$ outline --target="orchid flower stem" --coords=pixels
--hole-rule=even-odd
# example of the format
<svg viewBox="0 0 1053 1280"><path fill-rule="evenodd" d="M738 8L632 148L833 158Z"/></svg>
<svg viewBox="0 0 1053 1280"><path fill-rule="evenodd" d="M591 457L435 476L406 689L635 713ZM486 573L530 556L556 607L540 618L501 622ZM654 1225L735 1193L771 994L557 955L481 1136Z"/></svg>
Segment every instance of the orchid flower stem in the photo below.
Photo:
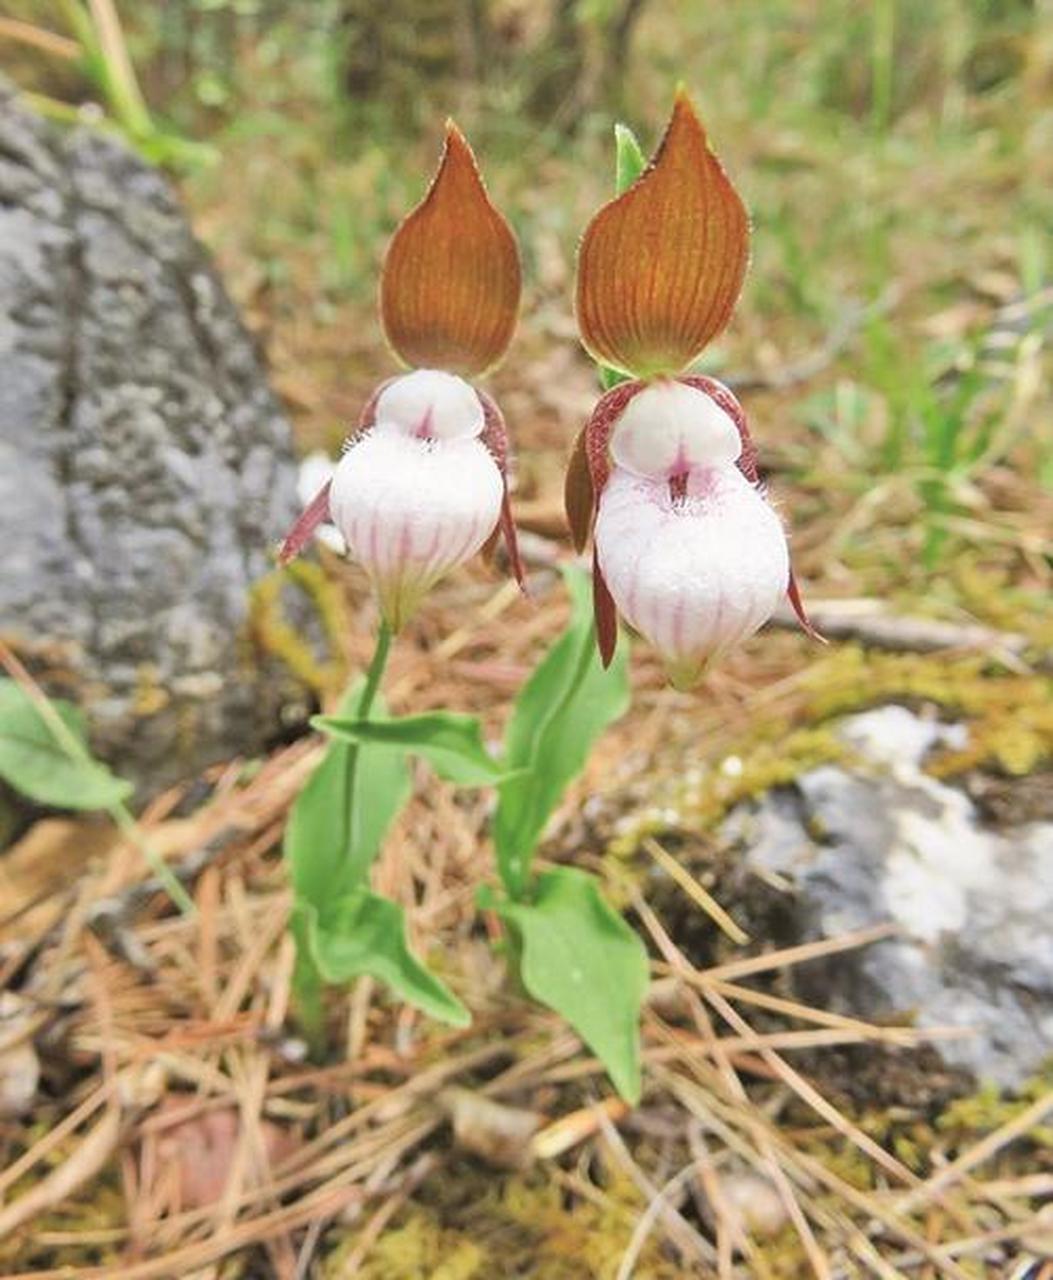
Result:
<svg viewBox="0 0 1053 1280"><path fill-rule="evenodd" d="M365 683L356 713L360 720L368 720L378 693L389 656L392 638L392 632L387 622L382 620L379 626L374 651L366 675ZM361 744L353 743L349 749L347 773L348 785L347 792L350 811L348 815L348 831L353 830L354 809L356 802L356 780Z"/></svg>
<svg viewBox="0 0 1053 1280"><path fill-rule="evenodd" d="M297 960L294 978L294 992L297 1015L314 1060L324 1060L327 1047L326 1012L322 996L323 980L307 943L308 927L301 919L297 934ZM382 620L377 633L374 651L366 673L365 682L357 707L358 719L369 719L381 684L391 648L392 632L388 624ZM354 742L348 746L347 767L347 829L349 841L353 844L356 807L356 786L360 745Z"/></svg>

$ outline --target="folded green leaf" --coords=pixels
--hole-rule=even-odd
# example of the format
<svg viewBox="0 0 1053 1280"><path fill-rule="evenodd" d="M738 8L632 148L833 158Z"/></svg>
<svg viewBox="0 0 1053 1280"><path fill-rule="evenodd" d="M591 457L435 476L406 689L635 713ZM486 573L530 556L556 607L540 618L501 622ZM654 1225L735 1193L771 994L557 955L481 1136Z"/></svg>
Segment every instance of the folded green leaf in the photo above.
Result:
<svg viewBox="0 0 1053 1280"><path fill-rule="evenodd" d="M646 166L646 157L632 129L628 126L617 122L615 128L616 161L615 178L615 186L616 196L624 193L640 176Z"/></svg>
<svg viewBox="0 0 1053 1280"><path fill-rule="evenodd" d="M364 882L388 828L409 797L411 786L409 772L402 749L372 743L360 745L355 774L355 804L349 802L351 744L334 740L295 801L285 833L283 849L296 897L320 908ZM353 718L363 693L364 682L357 682L339 707L342 715ZM383 702L378 698L376 706L383 712Z"/></svg>
<svg viewBox="0 0 1053 1280"><path fill-rule="evenodd" d="M308 932L311 954L322 977L330 983L345 983L359 976L369 975L385 983L400 997L438 1020L457 1027L470 1025L470 1013L441 981L428 971L409 949L405 934L405 918L401 906L364 888L359 888L333 902L323 912L307 907Z"/></svg>
<svg viewBox="0 0 1053 1280"><path fill-rule="evenodd" d="M507 770L491 756L484 743L480 722L473 716L444 712L432 712L419 715L388 719L361 720L341 717L316 717L312 722L314 726L338 738L353 742L392 745L425 758L442 778L460 785L474 786L495 785L507 777Z"/></svg>
<svg viewBox="0 0 1053 1280"><path fill-rule="evenodd" d="M628 644L621 644L609 669L603 670L595 643L589 581L579 569L568 569L565 575L573 606L569 625L540 663L519 693L505 739L505 759L512 776L501 782L493 832L502 879L513 896L519 895L526 883L530 859L548 821L571 781L582 771L591 748L604 729L623 714L629 706Z"/></svg>
<svg viewBox="0 0 1053 1280"><path fill-rule="evenodd" d="M65 727L66 734L58 733L30 696L13 680L0 678L0 776L21 794L38 803L65 809L88 810L107 809L123 802L133 791L131 784L115 775L103 764L90 757L84 734L83 718L76 707L62 700L52 700L51 705Z"/></svg>
<svg viewBox="0 0 1053 1280"><path fill-rule="evenodd" d="M519 937L520 975L527 990L534 998L561 1014L602 1061L620 1095L635 1105L641 1093L639 1013L648 985L648 962L644 946L630 926L604 901L595 878L575 869L561 867L540 875L533 901L498 903L497 910Z"/></svg>

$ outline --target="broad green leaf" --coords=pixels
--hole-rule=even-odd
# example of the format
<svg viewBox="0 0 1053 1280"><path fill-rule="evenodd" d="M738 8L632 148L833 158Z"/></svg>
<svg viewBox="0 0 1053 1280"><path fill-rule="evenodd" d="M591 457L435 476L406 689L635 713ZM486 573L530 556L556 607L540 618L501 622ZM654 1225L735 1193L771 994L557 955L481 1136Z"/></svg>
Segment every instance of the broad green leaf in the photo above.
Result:
<svg viewBox="0 0 1053 1280"><path fill-rule="evenodd" d="M458 1027L470 1024L469 1010L410 952L405 935L405 918L401 906L360 886L352 892L334 901L323 911L308 911L308 931L312 956L322 977L330 983L344 983L362 975L369 975L387 984L398 996L439 1020Z"/></svg>
<svg viewBox="0 0 1053 1280"><path fill-rule="evenodd" d="M90 756L85 740L83 718L76 707L62 700L52 700L51 705L67 730L69 738L57 732L27 693L13 680L0 678L0 776L21 794L38 803L65 809L87 810L108 809L123 802L133 791L131 784L115 775L103 764Z"/></svg>
<svg viewBox="0 0 1053 1280"><path fill-rule="evenodd" d="M458 784L474 786L497 784L507 776L507 770L491 756L485 745L479 720L473 716L444 712L433 712L419 715L388 719L359 720L339 717L316 717L311 724L335 737L355 742L395 745L425 758L442 778Z"/></svg>
<svg viewBox="0 0 1053 1280"><path fill-rule="evenodd" d="M296 898L320 908L363 883L388 829L410 794L410 775L401 749L372 744L356 747L344 741L333 741L294 803L285 834L284 852ZM339 710L342 716L354 717L365 685L359 681L346 696ZM351 753L358 751L355 773L355 805L349 803ZM383 701L378 698L376 706L383 713Z"/></svg>
<svg viewBox="0 0 1053 1280"><path fill-rule="evenodd" d="M641 1093L639 1014L648 987L649 971L645 948L633 930L605 901L594 878L576 869L561 867L541 874L533 901L500 903L496 909L517 935L520 957L520 975L526 989L535 999L561 1014L602 1061L620 1095L635 1105Z"/></svg>
<svg viewBox="0 0 1053 1280"><path fill-rule="evenodd" d="M519 694L506 734L505 761L511 775L501 783L493 830L501 877L512 896L520 896L526 883L530 859L548 821L571 781L583 770L590 749L605 728L622 715L629 707L628 644L621 643L609 670L603 670L594 638L589 581L580 570L570 569L565 575L573 606L569 626L538 665Z"/></svg>

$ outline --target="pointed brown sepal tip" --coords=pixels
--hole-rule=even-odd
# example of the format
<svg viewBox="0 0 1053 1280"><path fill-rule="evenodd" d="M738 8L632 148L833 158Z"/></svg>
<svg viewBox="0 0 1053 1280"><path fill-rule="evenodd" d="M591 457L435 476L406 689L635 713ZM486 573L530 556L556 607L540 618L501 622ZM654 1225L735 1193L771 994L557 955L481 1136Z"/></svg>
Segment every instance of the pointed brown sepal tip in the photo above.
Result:
<svg viewBox="0 0 1053 1280"><path fill-rule="evenodd" d="M393 236L385 258L380 293L382 323L390 346L409 366L439 368L471 377L495 365L508 348L516 324L521 288L521 272L517 244L509 224L489 200L470 145L455 124L449 120L439 168L423 201L405 218Z"/></svg>
<svg viewBox="0 0 1053 1280"><path fill-rule="evenodd" d="M787 595L795 615L800 625L808 637L819 644L827 645L828 641L813 625L808 616L799 587L792 569L791 569L787 591Z"/></svg>
<svg viewBox="0 0 1053 1280"><path fill-rule="evenodd" d="M609 668L616 650L618 635L618 623L617 608L599 564L598 556L594 547L593 562L593 598L597 643L603 668Z"/></svg>
<svg viewBox="0 0 1053 1280"><path fill-rule="evenodd" d="M518 538L506 482L503 496L499 526L503 535L512 575L522 593L526 596L526 573L518 542Z"/></svg>
<svg viewBox="0 0 1053 1280"><path fill-rule="evenodd" d="M749 225L744 205L708 142L702 125L687 94L679 90L665 135L647 168L632 187L599 210L587 228L579 250L576 303L582 343L595 359L643 378L682 370L726 327L740 292L748 261Z"/></svg>

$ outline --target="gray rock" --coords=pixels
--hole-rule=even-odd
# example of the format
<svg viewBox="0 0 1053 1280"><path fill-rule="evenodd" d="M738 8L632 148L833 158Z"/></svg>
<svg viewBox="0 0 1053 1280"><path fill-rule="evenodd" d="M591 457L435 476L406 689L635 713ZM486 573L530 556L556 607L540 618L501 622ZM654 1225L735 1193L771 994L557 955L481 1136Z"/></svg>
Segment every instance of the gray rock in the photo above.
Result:
<svg viewBox="0 0 1053 1280"><path fill-rule="evenodd" d="M964 730L921 719L902 707L890 706L846 720L841 732L859 757L851 768L823 766L801 777L795 785L729 815L724 835L742 847L747 866L791 881L794 919L801 938L829 937L884 921L894 921L903 933L894 939L809 966L807 982L858 1015L880 1018L909 1012L921 1027L954 1026L971 1030L969 1038L940 1042L940 1052L947 1061L1003 1085L1017 1084L1053 1054L1053 823L1035 822L998 831L985 827L967 795L922 773L924 755L938 743L960 746Z"/></svg>
<svg viewBox="0 0 1053 1280"><path fill-rule="evenodd" d="M28 655L44 655L70 673L72 690L89 714L95 748L151 790L225 756L254 751L274 732L292 689L283 677L261 667L246 641L248 587L267 571L267 554L295 510L295 470L288 427L269 391L256 352L165 181L117 141L85 130L62 134L22 109L0 82L0 523L4 560L0 583L0 631Z"/></svg>

